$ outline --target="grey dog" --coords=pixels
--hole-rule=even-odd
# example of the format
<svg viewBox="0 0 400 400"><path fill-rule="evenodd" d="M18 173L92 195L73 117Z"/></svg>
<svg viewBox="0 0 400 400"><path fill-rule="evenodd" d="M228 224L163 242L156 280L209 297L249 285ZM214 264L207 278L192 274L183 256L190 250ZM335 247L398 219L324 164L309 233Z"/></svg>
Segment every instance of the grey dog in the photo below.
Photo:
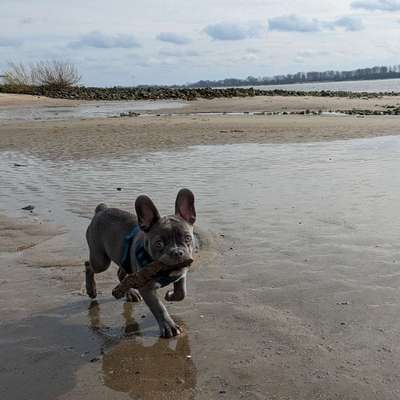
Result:
<svg viewBox="0 0 400 400"><path fill-rule="evenodd" d="M144 268L150 261L159 261L168 265L175 265L193 258L194 245L193 226L196 219L195 202L193 193L188 189L181 189L177 196L175 204L175 214L161 217L156 207L151 199L144 195L137 197L135 204L136 216L131 213L115 208L109 208L104 204L100 204L96 207L95 214L87 230L86 235L89 251L89 262L85 262L86 272L86 288L88 296L93 298L97 297L95 278L95 274L103 272L109 267L112 261L119 266L118 277L120 281L128 274ZM166 301L182 301L186 294L186 268L165 275L156 276L152 282L138 291L131 289L127 295L127 301L139 301L143 299L150 309L158 323L161 337L171 337L181 334L181 328L175 323L159 298L156 290L173 282L173 290L168 291L165 296Z"/></svg>

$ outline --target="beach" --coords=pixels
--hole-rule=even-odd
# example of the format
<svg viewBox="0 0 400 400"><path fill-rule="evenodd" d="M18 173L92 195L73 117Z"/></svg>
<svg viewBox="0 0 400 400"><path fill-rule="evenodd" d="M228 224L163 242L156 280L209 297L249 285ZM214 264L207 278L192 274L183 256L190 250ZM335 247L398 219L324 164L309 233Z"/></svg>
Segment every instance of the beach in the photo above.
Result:
<svg viewBox="0 0 400 400"><path fill-rule="evenodd" d="M379 111L400 105L400 96L373 98L262 97L198 100L175 107L144 110L132 117L19 120L3 120L0 125L0 282L0 348L4 359L0 374L0 397L6 399L211 399L398 399L400 390L398 371L400 350L397 338L400 326L396 317L400 302L398 296L400 258L396 215L399 191L399 115L344 115L336 112L353 109ZM88 254L83 235L98 202L131 210L137 195L145 193L152 197L163 214L172 212L177 190L187 186L195 192L201 248L189 276L188 297L181 303L167 304L167 308L184 329L182 337L160 340L156 322L144 304L130 304L113 299L110 292L117 283L115 266L97 277L100 293L95 302L86 297L83 288L83 266ZM83 102L0 94L0 108L79 107ZM322 114L282 115L307 110ZM20 208L33 204L31 212Z"/></svg>

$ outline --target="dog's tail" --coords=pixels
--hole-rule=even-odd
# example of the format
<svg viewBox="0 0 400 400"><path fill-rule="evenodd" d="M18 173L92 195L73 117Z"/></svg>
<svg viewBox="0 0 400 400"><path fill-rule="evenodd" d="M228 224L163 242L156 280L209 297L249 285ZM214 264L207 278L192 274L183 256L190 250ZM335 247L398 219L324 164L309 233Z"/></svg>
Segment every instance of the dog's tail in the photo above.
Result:
<svg viewBox="0 0 400 400"><path fill-rule="evenodd" d="M95 209L95 214L97 214L99 212L103 211L108 208L106 204L102 203L100 203Z"/></svg>

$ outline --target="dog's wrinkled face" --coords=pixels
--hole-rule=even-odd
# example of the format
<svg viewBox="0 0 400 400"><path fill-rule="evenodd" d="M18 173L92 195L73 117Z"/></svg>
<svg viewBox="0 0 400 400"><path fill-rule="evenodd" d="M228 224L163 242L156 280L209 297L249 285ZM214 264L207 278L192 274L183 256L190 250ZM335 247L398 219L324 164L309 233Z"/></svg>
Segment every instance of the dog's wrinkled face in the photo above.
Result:
<svg viewBox="0 0 400 400"><path fill-rule="evenodd" d="M145 245L146 249L154 260L158 260L168 265L174 265L193 258L193 227L179 217L174 216L161 217L158 223L153 226L148 233L145 234Z"/></svg>
<svg viewBox="0 0 400 400"><path fill-rule="evenodd" d="M159 213L151 199L146 196L140 196L136 201L135 206L139 224L141 228L145 233L145 248L154 260L158 260L168 265L174 265L192 259L194 246L193 226L196 216L193 193L187 189L183 189L178 193L175 205L175 215L160 217Z"/></svg>

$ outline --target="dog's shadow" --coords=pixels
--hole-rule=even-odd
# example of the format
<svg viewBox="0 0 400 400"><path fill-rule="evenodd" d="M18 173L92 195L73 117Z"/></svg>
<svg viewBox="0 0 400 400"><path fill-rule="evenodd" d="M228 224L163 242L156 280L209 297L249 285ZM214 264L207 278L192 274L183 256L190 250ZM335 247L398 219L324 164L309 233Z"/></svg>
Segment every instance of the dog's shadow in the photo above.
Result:
<svg viewBox="0 0 400 400"><path fill-rule="evenodd" d="M179 399L193 399L196 382L196 370L191 355L188 335L184 334L172 339L161 339L157 337L153 333L147 334L146 322L138 323L133 317L133 308L131 303L124 303L122 315L125 321L120 337L111 336L101 319L101 306L94 300L89 307L88 315L91 329L104 340L104 354L102 358L102 365L103 381L106 386L116 391L128 393L132 399L149 399L153 400L170 398Z"/></svg>

